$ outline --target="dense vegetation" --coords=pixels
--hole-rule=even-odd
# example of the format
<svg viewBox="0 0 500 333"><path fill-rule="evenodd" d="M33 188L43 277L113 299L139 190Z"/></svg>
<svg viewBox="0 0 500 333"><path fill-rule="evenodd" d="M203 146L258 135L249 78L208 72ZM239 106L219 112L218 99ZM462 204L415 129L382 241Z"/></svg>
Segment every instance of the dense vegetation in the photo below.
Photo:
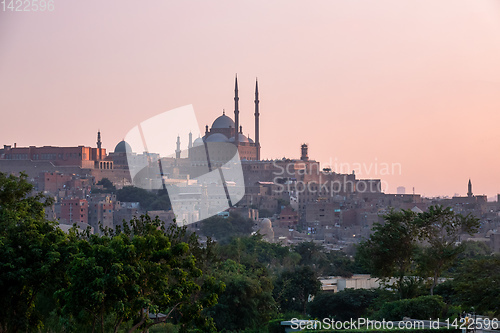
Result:
<svg viewBox="0 0 500 333"><path fill-rule="evenodd" d="M166 210L171 209L171 205L167 190L161 190L153 192L138 187L130 186L125 187L116 191L117 199L118 201L127 202L139 202L140 206L143 211L158 210Z"/></svg>
<svg viewBox="0 0 500 333"><path fill-rule="evenodd" d="M418 319L457 317L459 313L475 308L479 313L492 315L500 313L500 257L490 255L488 249L474 243L455 244L456 234L463 231L473 232L478 220L459 216L441 207L434 207L426 214L415 214L408 211L392 212L386 216L385 223L376 225L372 236L359 246L356 259L337 251L328 252L313 242L304 242L292 247L265 242L259 234L249 236L251 224L236 216L209 219L203 230L220 241L202 243L197 235L175 226L165 226L158 220L145 216L128 222L116 230L104 229L99 236L75 229L66 234L57 227L57 223L45 219L44 208L52 201L33 192L25 174L18 178L0 173L0 296L0 332L125 332L230 331L265 332L280 331L279 321L294 318L332 318L336 320L365 317L375 319L382 318L399 320L406 316ZM318 277L329 275L349 277L357 273L368 273L386 280L387 288L371 290L346 289L337 293L321 292ZM129 187L122 194L126 198L138 198L144 195ZM437 284L437 277L449 277L445 283Z"/></svg>

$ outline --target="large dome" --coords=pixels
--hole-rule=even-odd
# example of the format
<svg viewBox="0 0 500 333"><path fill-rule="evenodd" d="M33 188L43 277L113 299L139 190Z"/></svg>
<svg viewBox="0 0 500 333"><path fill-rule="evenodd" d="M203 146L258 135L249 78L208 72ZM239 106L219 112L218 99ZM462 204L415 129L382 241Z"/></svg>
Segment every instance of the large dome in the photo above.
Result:
<svg viewBox="0 0 500 333"><path fill-rule="evenodd" d="M199 146L204 145L204 143L203 138L205 137L202 138L200 137L196 139L193 143L193 147L195 147Z"/></svg>
<svg viewBox="0 0 500 333"><path fill-rule="evenodd" d="M228 142L228 140L226 136L220 133L216 133L211 135L206 139L206 142Z"/></svg>
<svg viewBox="0 0 500 333"><path fill-rule="evenodd" d="M242 134L240 132L239 134L239 142L249 142L248 138ZM231 137L229 141L232 142L236 141L235 140L235 137Z"/></svg>
<svg viewBox="0 0 500 333"><path fill-rule="evenodd" d="M235 126L235 124L233 120L229 117L224 114L220 116L213 122L212 127L213 129L228 128L234 128Z"/></svg>
<svg viewBox="0 0 500 333"><path fill-rule="evenodd" d="M115 146L114 153L125 153L130 152L132 151L131 147L128 143L124 141L121 141Z"/></svg>

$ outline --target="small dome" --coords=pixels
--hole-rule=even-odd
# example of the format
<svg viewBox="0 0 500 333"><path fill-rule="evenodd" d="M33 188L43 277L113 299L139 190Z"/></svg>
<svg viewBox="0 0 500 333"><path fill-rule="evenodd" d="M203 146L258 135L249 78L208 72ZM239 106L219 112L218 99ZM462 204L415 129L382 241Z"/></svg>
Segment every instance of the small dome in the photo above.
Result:
<svg viewBox="0 0 500 333"><path fill-rule="evenodd" d="M123 153L132 152L131 146L126 142L125 141L121 141L115 146L114 153Z"/></svg>
<svg viewBox="0 0 500 333"><path fill-rule="evenodd" d="M235 124L233 120L229 117L224 114L220 116L213 122L211 129L229 128L234 128L235 126Z"/></svg>
<svg viewBox="0 0 500 333"><path fill-rule="evenodd" d="M248 143L249 141L247 137L240 133L239 136L239 142L246 142ZM231 137L229 140L230 142L234 142L235 141L235 137Z"/></svg>
<svg viewBox="0 0 500 333"><path fill-rule="evenodd" d="M226 136L220 133L216 133L211 135L206 139L206 142L228 142L228 140Z"/></svg>
<svg viewBox="0 0 500 333"><path fill-rule="evenodd" d="M272 223L270 219L266 218L265 218L261 220L261 226L263 227L272 228Z"/></svg>
<svg viewBox="0 0 500 333"><path fill-rule="evenodd" d="M254 143L254 140L250 138L248 138L249 143Z"/></svg>
<svg viewBox="0 0 500 333"><path fill-rule="evenodd" d="M200 137L198 138L193 142L193 146L195 147L199 146L204 145L204 143L203 138Z"/></svg>

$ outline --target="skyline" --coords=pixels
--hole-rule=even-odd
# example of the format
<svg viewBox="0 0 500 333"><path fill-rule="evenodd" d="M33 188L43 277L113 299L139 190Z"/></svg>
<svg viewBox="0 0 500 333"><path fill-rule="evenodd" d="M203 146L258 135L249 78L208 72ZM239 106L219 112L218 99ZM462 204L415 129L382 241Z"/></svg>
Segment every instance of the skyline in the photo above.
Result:
<svg viewBox="0 0 500 333"><path fill-rule="evenodd" d="M213 5L194 0L199 12L180 2L138 4L134 2L111 1L106 3L91 1L83 3L55 3L55 11L50 13L18 13L0 12L0 108L3 120L0 125L0 144L71 146L78 145L95 146L97 130L101 130L103 145L109 151L138 123L163 112L189 104L193 105L202 132L224 110L233 118L233 77L238 74L241 122L244 134L253 138L253 93L255 78L259 77L262 158L299 158L301 143L309 143L309 156L325 166L331 159L340 163L400 163L401 175L359 175L364 178L380 178L389 182L391 194L400 186L425 196L466 194L468 178L472 179L473 193L495 196L500 190L498 143L500 68L499 4L493 1L474 3L463 1L425 1L400 3L396 1L317 1L312 4L298 1L217 2Z"/></svg>

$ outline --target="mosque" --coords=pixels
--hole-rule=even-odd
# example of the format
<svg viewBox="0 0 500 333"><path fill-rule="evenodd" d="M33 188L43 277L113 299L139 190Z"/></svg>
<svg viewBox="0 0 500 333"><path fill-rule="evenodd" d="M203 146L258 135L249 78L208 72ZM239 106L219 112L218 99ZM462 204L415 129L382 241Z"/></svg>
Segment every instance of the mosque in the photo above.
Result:
<svg viewBox="0 0 500 333"><path fill-rule="evenodd" d="M178 167L178 172L171 171L176 174L190 173L193 176L203 171L196 167L207 166L207 150L209 153L209 158L212 166L221 166L234 157L237 148L240 159L244 161L260 161L259 120L259 100L258 83L256 79L255 88L255 97L254 101L255 107L254 113L255 125L255 135L253 139L243 134L243 129L240 120L238 80L236 76L235 80L234 99L234 120L223 112L223 114L216 118L213 122L211 127L205 125L205 132L204 136L198 138L193 141L192 134L189 134L188 152L187 156L181 152L181 138L177 137L176 158L167 158L161 157L162 161L163 166L168 169L171 167ZM130 153L131 149L126 141L121 141L116 146L113 153L110 154L110 158L113 162L115 169L127 169L127 149ZM153 153L149 153L148 158L151 162L155 163L161 156ZM128 159L133 158L138 159L146 157L141 154L129 154Z"/></svg>
<svg viewBox="0 0 500 333"><path fill-rule="evenodd" d="M255 80L255 110L254 114L255 118L255 141L243 134L243 126L241 126L239 120L240 116L238 90L238 79L236 77L234 87L234 121L223 111L221 116L214 120L211 127L205 126L205 134L203 137L196 139L193 143L189 142L188 148L203 146L212 143L225 143L234 145L238 150L240 159L250 161L256 161L260 160L259 122L259 89L258 82ZM197 159L196 148L189 155L195 162ZM217 160L227 160L225 157L219 158L210 155L210 159ZM223 147L227 145L220 145Z"/></svg>
<svg viewBox="0 0 500 333"><path fill-rule="evenodd" d="M220 167L234 158L237 149L241 161L260 161L259 120L259 96L257 79L255 85L254 113L255 125L255 135L253 139L243 134L243 128L240 122L238 79L236 76L234 92L234 120L224 112L214 120L210 128L206 124L204 135L193 140L193 135L189 133L187 152L181 148L181 138L177 137L175 157L161 157L153 152L147 154L133 153L129 144L124 141L119 142L112 153L110 153L108 159L112 161L114 169L127 169L132 158L137 165L145 165L156 166L158 160L161 160L163 174L168 178L185 178L187 174L192 178L206 173L207 167Z"/></svg>
<svg viewBox="0 0 500 333"><path fill-rule="evenodd" d="M260 160L259 122L259 102L258 83L256 80L255 91L255 110L254 114L255 120L255 141L243 134L243 131L239 121L239 112L238 80L236 76L235 82L234 99L234 120L227 116L224 111L222 115L215 119L210 129L206 124L205 131L205 135L201 138L196 139L193 143L189 143L188 148L196 147L204 145L207 143L227 143L232 144L237 148L241 160Z"/></svg>

